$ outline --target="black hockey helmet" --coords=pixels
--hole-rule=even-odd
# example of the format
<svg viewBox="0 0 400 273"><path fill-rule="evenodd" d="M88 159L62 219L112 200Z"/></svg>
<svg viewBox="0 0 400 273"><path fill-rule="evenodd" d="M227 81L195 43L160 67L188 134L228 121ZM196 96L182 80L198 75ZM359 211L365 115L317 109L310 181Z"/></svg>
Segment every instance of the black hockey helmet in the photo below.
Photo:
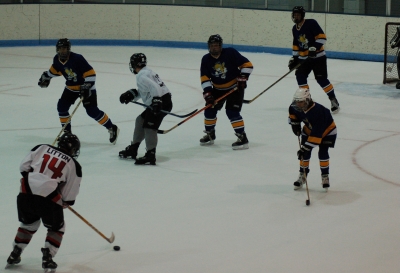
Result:
<svg viewBox="0 0 400 273"><path fill-rule="evenodd" d="M67 38L62 38L58 40L56 44L56 51L58 54L61 60L66 60L68 58L71 48L71 43L69 39ZM63 53L59 52L60 47L61 48L67 48L68 53Z"/></svg>
<svg viewBox="0 0 400 273"><path fill-rule="evenodd" d="M296 22L294 18L294 13L298 13L301 14L301 22L305 17L305 12L306 12L303 6L295 6L292 10L292 12L291 17L293 22L295 23L299 23L300 22Z"/></svg>
<svg viewBox="0 0 400 273"><path fill-rule="evenodd" d="M219 43L222 48L223 43L223 39L222 38L219 34L214 34L216 35L211 35L208 40L208 46L209 48L211 44L214 43Z"/></svg>
<svg viewBox="0 0 400 273"><path fill-rule="evenodd" d="M216 35L211 35L208 40L208 48L209 52L212 56L216 58L221 54L222 50L223 41L222 37L218 34L214 34ZM211 47L212 44L218 44L219 46L220 47L216 47L214 46L212 50Z"/></svg>
<svg viewBox="0 0 400 273"><path fill-rule="evenodd" d="M80 142L77 136L69 132L65 132L59 139L58 144L58 148L62 149L63 150L69 155L75 158L79 157L80 151Z"/></svg>
<svg viewBox="0 0 400 273"><path fill-rule="evenodd" d="M131 72L135 74L136 74L134 70L135 70L136 67L143 67L147 65L147 57L142 53L134 53L130 58L129 67Z"/></svg>

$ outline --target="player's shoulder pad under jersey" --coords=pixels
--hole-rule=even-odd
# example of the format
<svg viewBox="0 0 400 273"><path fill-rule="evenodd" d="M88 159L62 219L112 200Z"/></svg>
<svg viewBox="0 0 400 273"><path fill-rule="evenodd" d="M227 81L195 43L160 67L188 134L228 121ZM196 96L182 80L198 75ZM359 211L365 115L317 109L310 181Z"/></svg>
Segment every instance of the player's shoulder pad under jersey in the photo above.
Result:
<svg viewBox="0 0 400 273"><path fill-rule="evenodd" d="M35 151L40 147L44 145L49 146L51 145L45 144L39 144L37 145L31 149L32 152Z"/></svg>

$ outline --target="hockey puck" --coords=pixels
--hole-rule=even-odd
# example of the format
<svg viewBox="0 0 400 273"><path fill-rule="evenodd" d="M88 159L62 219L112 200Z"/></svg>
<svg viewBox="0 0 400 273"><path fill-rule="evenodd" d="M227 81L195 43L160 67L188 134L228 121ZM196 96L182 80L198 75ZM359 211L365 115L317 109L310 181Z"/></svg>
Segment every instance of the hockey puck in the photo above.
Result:
<svg viewBox="0 0 400 273"><path fill-rule="evenodd" d="M113 248L115 251L119 251L120 250L120 246L115 246Z"/></svg>
<svg viewBox="0 0 400 273"><path fill-rule="evenodd" d="M310 204L310 200L306 200L306 205L309 206ZM114 248L115 248L115 247L114 246Z"/></svg>

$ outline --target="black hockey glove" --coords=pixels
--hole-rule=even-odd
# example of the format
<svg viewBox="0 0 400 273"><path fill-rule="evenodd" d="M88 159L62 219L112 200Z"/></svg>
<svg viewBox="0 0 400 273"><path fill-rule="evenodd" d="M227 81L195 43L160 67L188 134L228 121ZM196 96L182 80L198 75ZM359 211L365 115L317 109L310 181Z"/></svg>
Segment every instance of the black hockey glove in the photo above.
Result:
<svg viewBox="0 0 400 273"><path fill-rule="evenodd" d="M311 58L315 58L317 54L316 49L315 47L311 47L309 48L308 57Z"/></svg>
<svg viewBox="0 0 400 273"><path fill-rule="evenodd" d="M49 77L47 71L45 71L41 76L41 77L38 82L38 86L40 86L42 88L46 88L48 87L50 83L51 77Z"/></svg>
<svg viewBox="0 0 400 273"><path fill-rule="evenodd" d="M293 133L297 136L300 136L301 132L301 127L300 122L291 122L291 125Z"/></svg>
<svg viewBox="0 0 400 273"><path fill-rule="evenodd" d="M211 92L205 92L204 94L203 92L203 97L205 100L207 105L211 104L212 105L214 106L215 104L215 100Z"/></svg>
<svg viewBox="0 0 400 273"><path fill-rule="evenodd" d="M237 77L237 86L239 90L243 90L247 88L247 84L248 76L249 75L241 74Z"/></svg>
<svg viewBox="0 0 400 273"><path fill-rule="evenodd" d="M91 95L91 90L90 90L92 86L90 83L84 83L84 84L80 86L80 97L84 99L86 99L90 97Z"/></svg>
<svg viewBox="0 0 400 273"><path fill-rule="evenodd" d="M311 147L307 145L302 145L299 151L297 152L298 160L302 160L303 159L305 154L311 151L312 147Z"/></svg>
<svg viewBox="0 0 400 273"><path fill-rule="evenodd" d="M135 89L131 89L121 94L120 98L120 102L124 104L127 104L133 100L138 95L138 91Z"/></svg>
<svg viewBox="0 0 400 273"><path fill-rule="evenodd" d="M291 57L288 64L289 70L293 70L299 62L299 60L298 56L293 56L295 57Z"/></svg>
<svg viewBox="0 0 400 273"><path fill-rule="evenodd" d="M153 113L156 115L158 115L162 109L162 99L159 97L153 97L151 106L152 108Z"/></svg>

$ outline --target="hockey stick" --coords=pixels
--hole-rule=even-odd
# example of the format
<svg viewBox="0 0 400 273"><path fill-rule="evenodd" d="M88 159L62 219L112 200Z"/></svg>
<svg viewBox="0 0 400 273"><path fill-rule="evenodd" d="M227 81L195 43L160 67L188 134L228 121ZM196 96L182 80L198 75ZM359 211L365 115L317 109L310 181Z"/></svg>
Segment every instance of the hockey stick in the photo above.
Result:
<svg viewBox="0 0 400 273"><path fill-rule="evenodd" d="M163 113L168 114L176 117L183 118L187 117L191 115L197 111L199 109L196 109L191 112L187 114L183 115L179 115L174 113L163 110L160 111ZM148 108L152 109L152 107L148 105L138 102L133 101L132 103L134 103L145 107Z"/></svg>
<svg viewBox="0 0 400 273"><path fill-rule="evenodd" d="M195 116L206 109L213 106L212 104L209 104L204 107L191 115L182 121L171 128L167 130L158 130L157 133L161 134L165 134L171 131L182 124ZM222 96L215 100L215 103L223 99L232 93L237 90L237 87L234 88Z"/></svg>
<svg viewBox="0 0 400 273"><path fill-rule="evenodd" d="M303 176L305 181L307 194L308 199L306 201L306 205L309 206L310 204L310 198L308 185L307 178L306 174L305 169L304 163L303 156L301 157L301 161L302 165L301 163L303 170ZM301 148L300 135L299 137L298 135L298 140L300 150Z"/></svg>
<svg viewBox="0 0 400 273"><path fill-rule="evenodd" d="M252 99L250 100L243 100L243 103L248 104L249 104L255 100L260 96L267 91L276 84L288 75L293 71L297 69L303 63L298 63L293 69L289 70L290 71L286 73L271 85L267 88L264 90L259 94Z"/></svg>
<svg viewBox="0 0 400 273"><path fill-rule="evenodd" d="M115 239L114 233L111 234L110 238L108 238L102 233L98 230L92 225L83 217L70 206L68 206L69 211L70 210L79 218L89 226L95 231L102 237L110 243L113 243Z"/></svg>
<svg viewBox="0 0 400 273"><path fill-rule="evenodd" d="M75 108L72 113L69 117L67 121L64 125L59 133L52 144L53 147L57 141L62 133L66 127L70 122L74 114L83 100L83 97L82 97Z"/></svg>

